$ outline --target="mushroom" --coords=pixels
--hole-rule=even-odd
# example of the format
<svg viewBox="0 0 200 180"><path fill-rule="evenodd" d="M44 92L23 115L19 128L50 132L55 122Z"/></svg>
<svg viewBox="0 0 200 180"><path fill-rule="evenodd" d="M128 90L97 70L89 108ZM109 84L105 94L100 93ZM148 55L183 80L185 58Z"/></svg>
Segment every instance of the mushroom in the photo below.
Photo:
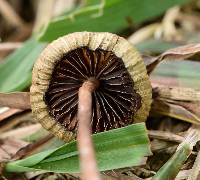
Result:
<svg viewBox="0 0 200 180"><path fill-rule="evenodd" d="M60 38L52 43L44 50L34 66L32 79L31 94L30 98L33 113L43 126L45 128L50 131L55 135L65 141L69 141L72 137L77 135L78 145L80 156L80 166L83 179L100 179L95 158L95 153L91 137L91 133L95 133L126 126L137 121L144 121L149 113L151 101L151 87L144 63L137 51L123 38L113 34L109 33L78 32Z"/></svg>
<svg viewBox="0 0 200 180"><path fill-rule="evenodd" d="M78 92L81 86L86 82L91 82L93 88L92 95L92 101L91 128L93 133L105 131L126 126L132 123L145 121L149 113L152 97L152 92L150 83L143 60L139 54L131 44L125 39L114 34L108 33L82 32L77 32L62 37L54 41L46 47L35 64L33 68L32 85L30 90L31 96L30 95L32 109L33 113L45 129L49 130L56 136L67 142L76 135L78 124L77 116L78 106Z"/></svg>

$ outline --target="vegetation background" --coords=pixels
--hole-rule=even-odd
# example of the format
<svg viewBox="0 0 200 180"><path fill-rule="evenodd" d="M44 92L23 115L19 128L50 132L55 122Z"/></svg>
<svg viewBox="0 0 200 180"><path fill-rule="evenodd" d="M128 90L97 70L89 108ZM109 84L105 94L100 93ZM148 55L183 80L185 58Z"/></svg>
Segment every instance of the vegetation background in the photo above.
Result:
<svg viewBox="0 0 200 180"><path fill-rule="evenodd" d="M79 174L73 174L78 170L77 163L69 158L58 156L59 153L63 153L68 148L76 148L74 143L63 146L63 142L52 136L46 131L41 126L32 116L26 93L12 93L16 92L28 92L31 84L31 73L34 62L47 44L61 36L73 32L83 31L108 32L115 33L126 38L139 50L143 57L149 73L153 89L153 102L151 112L146 124L148 133L143 123L132 126L123 134L119 131L113 139L118 138L119 142L113 140L111 145L105 146L108 152L103 152L97 148L97 153L108 153L104 155L99 155L101 160L114 152L109 149L118 149L115 159L109 163L112 171L106 167L109 159L103 161L100 167L104 170L101 174L102 179L134 179L138 180L145 179L174 179L178 180L187 179L199 180L200 178L200 87L200 20L200 0L168 0L162 1L146 0L20 0L0 0L0 110L0 147L1 179L80 179ZM144 154L135 151L129 154L128 144L134 140ZM28 156L40 152L44 152L42 161L38 155L22 162L7 163L14 160L23 159ZM95 143L102 145L103 141L98 135ZM141 149L140 142L136 140L138 136L144 137ZM55 152L44 151L55 148L59 149ZM135 132L130 138L127 134L131 131ZM147 139L147 132L150 139L150 144ZM66 163L62 167L61 159ZM51 171L46 173L40 169ZM32 172L34 168L40 170ZM121 153L120 160L117 154ZM67 166L68 161L72 166ZM109 133L105 137L111 137ZM122 140L127 137L127 141ZM45 164L45 160L50 162ZM127 168L128 164L132 166Z"/></svg>

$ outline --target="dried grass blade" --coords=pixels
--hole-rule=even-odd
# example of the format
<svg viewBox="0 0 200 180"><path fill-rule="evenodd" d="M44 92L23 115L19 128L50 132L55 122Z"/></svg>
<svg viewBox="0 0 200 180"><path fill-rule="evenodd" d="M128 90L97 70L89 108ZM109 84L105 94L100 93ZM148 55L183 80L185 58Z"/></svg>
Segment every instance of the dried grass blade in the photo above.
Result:
<svg viewBox="0 0 200 180"><path fill-rule="evenodd" d="M155 99L153 102L151 112L151 114L157 114L164 115L175 118L188 122L195 124L200 125L200 119L199 114L195 114L190 110L186 108L177 102L173 101L173 102L168 101L165 99ZM195 107L192 109L199 108L199 106ZM189 105L192 106L192 103Z"/></svg>
<svg viewBox="0 0 200 180"><path fill-rule="evenodd" d="M0 106L3 107L7 107L21 109L29 109L31 108L30 103L30 93L28 92L18 92L16 93L0 93Z"/></svg>
<svg viewBox="0 0 200 180"><path fill-rule="evenodd" d="M178 59L182 60L192 56L200 52L200 44L198 43L193 43L195 44L190 44L182 46L176 48L170 49L166 51L157 57L154 57L150 59L150 63L146 65L148 74L150 74L155 68L158 64L164 60L169 59Z"/></svg>

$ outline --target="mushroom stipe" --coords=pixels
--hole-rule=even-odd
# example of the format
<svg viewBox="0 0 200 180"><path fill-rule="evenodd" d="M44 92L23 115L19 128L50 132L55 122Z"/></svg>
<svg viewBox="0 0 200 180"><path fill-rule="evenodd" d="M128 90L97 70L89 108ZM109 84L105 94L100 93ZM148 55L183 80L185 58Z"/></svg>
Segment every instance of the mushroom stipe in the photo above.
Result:
<svg viewBox="0 0 200 180"><path fill-rule="evenodd" d="M149 113L152 97L152 92L150 83L143 60L139 54L129 42L123 38L110 33L79 32L64 36L56 40L46 47L35 64L33 69L33 73L31 91L31 103L33 113L43 126L45 128L61 139L68 141L76 135L78 122L77 118L78 104L78 92L83 83L89 80L95 82L97 86L92 94L92 115L91 124L92 132L95 133L125 126L135 122L145 121Z"/></svg>

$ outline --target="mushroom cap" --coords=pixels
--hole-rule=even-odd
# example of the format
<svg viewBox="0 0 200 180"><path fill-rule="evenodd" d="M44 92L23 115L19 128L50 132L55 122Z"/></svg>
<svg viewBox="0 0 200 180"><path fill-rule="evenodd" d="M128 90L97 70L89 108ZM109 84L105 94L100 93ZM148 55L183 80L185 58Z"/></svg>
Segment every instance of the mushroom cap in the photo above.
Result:
<svg viewBox="0 0 200 180"><path fill-rule="evenodd" d="M100 122L109 119L110 126L99 125L99 128L95 123L93 132L97 132L114 128L122 127L134 122L141 122L145 121L149 113L152 100L152 91L150 82L145 65L141 57L135 48L125 39L114 34L109 33L85 32L76 32L62 37L54 41L46 47L34 65L32 77L32 85L30 91L31 94L30 99L33 113L37 120L41 123L43 127L51 132L56 136L67 142L76 135L76 121L75 116L77 109L74 105L77 105L77 95L72 99L74 106L70 108L68 106L70 113L66 114L66 104L70 102L70 100L63 101L64 98L70 96L67 90L57 95L55 93L60 92L60 85L60 84L65 83L69 84L61 87L75 89L77 94L79 88L85 77L88 78L97 78L100 83L100 87L103 88L102 92L93 95L95 101L99 101L93 110L93 111L98 113L98 109L105 105L106 100L101 102L101 95L105 88L107 94L107 98L117 98L116 102L123 102L121 98L125 99L124 105L122 104L121 108L123 109L121 115L117 121L112 120L111 116L106 116L106 110L104 110L104 114L100 120ZM115 81L110 81L108 76L102 76L102 68L108 70L109 63L117 65L110 67L110 72L105 73L115 77L116 73L109 73L115 68L120 81L120 92L122 95L126 93L129 94L119 98L117 92L112 93L113 87L108 83L112 83ZM120 110L120 105L115 103L116 109L114 112L117 117ZM95 58L100 60L98 66L97 68L93 62ZM74 65L81 67L76 69L74 74L72 71ZM69 119L69 123L74 124L69 126L66 122L65 116ZM84 70L85 65L86 63L85 74L78 70ZM131 107L126 111L125 107L127 105ZM112 107L110 107L108 114L112 112ZM80 53L81 57L74 57ZM71 120L68 116L72 116L73 113L73 117ZM104 60L100 59L103 54ZM91 61L90 56L94 56ZM59 104L61 100L64 104ZM123 120L120 119L121 116Z"/></svg>

